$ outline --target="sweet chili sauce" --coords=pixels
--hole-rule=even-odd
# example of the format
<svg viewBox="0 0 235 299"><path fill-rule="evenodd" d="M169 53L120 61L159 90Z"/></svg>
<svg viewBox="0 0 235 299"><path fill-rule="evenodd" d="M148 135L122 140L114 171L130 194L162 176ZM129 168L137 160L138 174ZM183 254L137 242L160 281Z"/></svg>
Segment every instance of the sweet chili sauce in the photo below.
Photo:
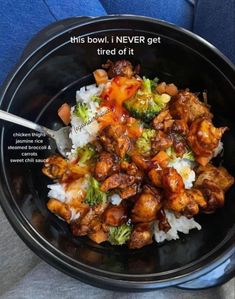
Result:
<svg viewBox="0 0 235 299"><path fill-rule="evenodd" d="M107 86L102 93L101 96L102 99L101 106L109 108L109 112L103 116L99 117L98 121L100 122L102 127L112 124L116 123L120 123L124 122L129 115L128 111L125 108L123 104L126 100L134 96L138 89L140 88L141 84L140 80L134 78L130 78L132 79L126 77L116 76Z"/></svg>

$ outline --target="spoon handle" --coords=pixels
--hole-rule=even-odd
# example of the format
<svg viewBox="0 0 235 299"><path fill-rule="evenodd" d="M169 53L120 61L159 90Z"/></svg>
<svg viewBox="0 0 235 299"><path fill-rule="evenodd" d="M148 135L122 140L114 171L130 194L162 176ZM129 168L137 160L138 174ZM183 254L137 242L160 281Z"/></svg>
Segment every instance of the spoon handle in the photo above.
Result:
<svg viewBox="0 0 235 299"><path fill-rule="evenodd" d="M39 125L30 121L15 115L5 111L1 110L0 111L0 119L11 122L11 123L15 123L15 124L19 125L32 129L41 133L46 133L44 134L50 135L48 134L50 131L50 134L52 130L50 130L45 127Z"/></svg>

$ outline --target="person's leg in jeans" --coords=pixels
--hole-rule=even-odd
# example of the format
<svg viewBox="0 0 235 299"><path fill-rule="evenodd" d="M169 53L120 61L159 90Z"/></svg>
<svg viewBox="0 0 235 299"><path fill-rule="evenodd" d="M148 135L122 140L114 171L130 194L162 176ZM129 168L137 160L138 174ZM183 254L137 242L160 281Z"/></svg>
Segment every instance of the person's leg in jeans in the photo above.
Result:
<svg viewBox="0 0 235 299"><path fill-rule="evenodd" d="M229 59L235 63L235 0L225 0L221 1L211 0L197 0L195 10L195 15L194 22L193 31L201 36L210 42L214 45L226 55Z"/></svg>
<svg viewBox="0 0 235 299"><path fill-rule="evenodd" d="M217 47L231 60L235 63L235 0L173 0L141 0L143 1L135 0L130 1L122 0L100 0L106 10L109 14L117 13L138 14L157 18L171 22L194 32L203 37Z"/></svg>
<svg viewBox="0 0 235 299"><path fill-rule="evenodd" d="M108 14L130 14L146 16L164 20L178 25L190 30L191 30L193 25L194 7L194 0L134 0L130 1L124 0L100 0L106 10Z"/></svg>
<svg viewBox="0 0 235 299"><path fill-rule="evenodd" d="M2 0L0 6L0 86L10 70L17 61L27 43L36 33L51 23L61 19L76 16L96 16L105 15L106 12L98 0L72 0L68 1L64 0L35 0L37 1L29 0Z"/></svg>

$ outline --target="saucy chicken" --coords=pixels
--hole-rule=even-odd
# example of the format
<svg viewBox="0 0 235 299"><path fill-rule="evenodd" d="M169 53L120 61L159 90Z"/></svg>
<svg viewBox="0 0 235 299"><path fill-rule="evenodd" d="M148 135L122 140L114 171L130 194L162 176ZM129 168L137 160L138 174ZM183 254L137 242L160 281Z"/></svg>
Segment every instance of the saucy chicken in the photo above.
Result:
<svg viewBox="0 0 235 299"><path fill-rule="evenodd" d="M179 217L183 216L189 219L200 213L211 213L224 206L225 194L234 183L234 179L224 167L217 167L213 165L213 158L221 145L221 139L228 127L215 127L212 121L213 116L208 105L201 101L196 93L192 93L189 89L181 90L171 82L167 83L139 77L140 66L134 67L127 59L114 62L109 61L93 73L98 87L101 91L93 97L97 107L108 108L108 113L96 116L96 125L100 126L93 139L83 146L74 148L72 154L66 159L58 155L54 155L46 159L42 170L45 175L54 180L61 190L61 194L57 196L52 189L49 193L48 209L68 223L74 236L87 236L96 243L109 242L113 245L121 245L126 244L131 249L138 249L153 242L154 226L157 222L159 230L168 233L171 229L171 225L166 216L166 210ZM79 120L83 120L85 127L88 116L87 112L89 105L77 103L76 107L71 111L71 115L76 114ZM63 115L61 107L59 116Z"/></svg>

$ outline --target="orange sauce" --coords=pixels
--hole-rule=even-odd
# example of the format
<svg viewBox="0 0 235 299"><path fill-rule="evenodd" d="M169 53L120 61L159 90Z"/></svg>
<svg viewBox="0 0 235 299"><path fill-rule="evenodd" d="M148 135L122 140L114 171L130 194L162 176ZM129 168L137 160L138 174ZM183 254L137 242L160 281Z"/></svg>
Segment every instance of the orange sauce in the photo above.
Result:
<svg viewBox="0 0 235 299"><path fill-rule="evenodd" d="M135 95L135 94L140 87L142 82L134 78L130 78L125 77L117 76L110 82L110 84L103 92L101 96L103 100L100 106L104 106L110 109L110 111L104 115L98 118L98 122L99 122L102 128L109 125L122 122L128 117L128 111L124 108L123 103L128 99Z"/></svg>

